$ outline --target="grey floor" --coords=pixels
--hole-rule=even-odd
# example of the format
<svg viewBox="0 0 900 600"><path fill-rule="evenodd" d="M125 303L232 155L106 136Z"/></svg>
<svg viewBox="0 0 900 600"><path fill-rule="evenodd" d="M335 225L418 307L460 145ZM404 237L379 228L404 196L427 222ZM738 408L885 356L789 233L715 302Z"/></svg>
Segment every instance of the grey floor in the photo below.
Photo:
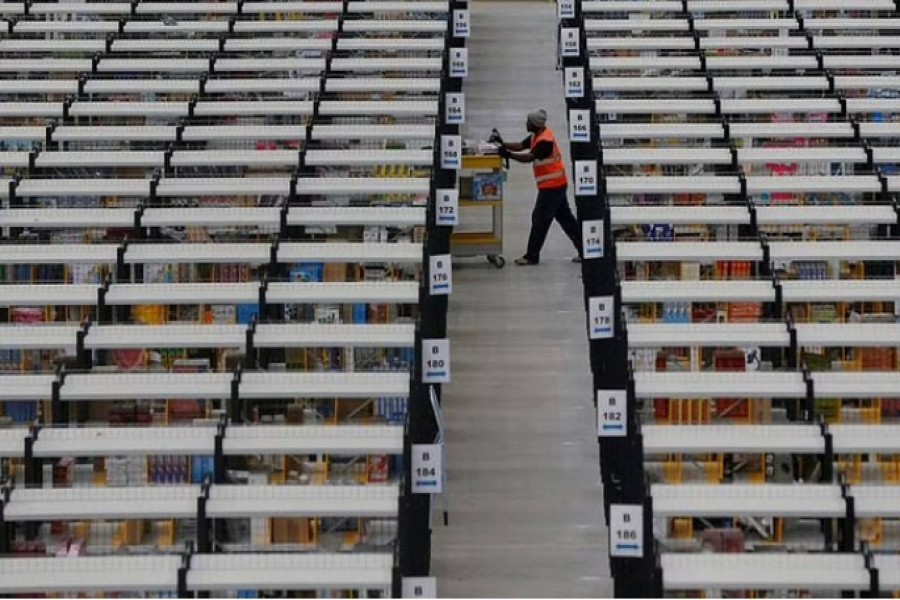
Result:
<svg viewBox="0 0 900 600"><path fill-rule="evenodd" d="M529 166L514 164L505 192L505 254L510 264L500 272L481 259L457 260L450 313L453 383L446 387L444 406L447 434L447 475L450 527L435 522L433 574L437 577L440 597L604 597L612 594L600 507L602 500L579 267L569 262L575 250L555 224L538 267L516 267L510 263L524 251L535 192ZM550 125L565 137L566 125L561 81L555 68L556 42L555 4L544 2L476 2L472 4L472 37L470 41L470 76L465 83L468 137L486 138L494 125L510 140L525 137L525 114L541 106L550 113Z"/></svg>

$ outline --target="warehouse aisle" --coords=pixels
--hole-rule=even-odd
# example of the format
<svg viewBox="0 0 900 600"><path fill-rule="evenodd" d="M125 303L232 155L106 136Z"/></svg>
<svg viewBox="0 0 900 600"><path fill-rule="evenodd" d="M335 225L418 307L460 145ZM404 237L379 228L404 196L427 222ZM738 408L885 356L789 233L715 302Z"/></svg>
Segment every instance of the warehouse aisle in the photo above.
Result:
<svg viewBox="0 0 900 600"><path fill-rule="evenodd" d="M453 361L453 383L445 389L450 527L435 524L434 569L440 596L485 597L610 597L612 590L607 567L594 420L578 266L569 262L574 250L555 224L538 267L516 267L510 263L524 251L535 193L529 166L515 165L506 188L505 254L510 264L503 272L492 269L482 258L457 261L449 322ZM555 68L556 38L555 4L544 2L474 2L470 54L471 72L466 84L468 138L486 137L494 125L510 140L523 138L526 112L542 107L548 109L551 127L564 136L566 128L561 82Z"/></svg>

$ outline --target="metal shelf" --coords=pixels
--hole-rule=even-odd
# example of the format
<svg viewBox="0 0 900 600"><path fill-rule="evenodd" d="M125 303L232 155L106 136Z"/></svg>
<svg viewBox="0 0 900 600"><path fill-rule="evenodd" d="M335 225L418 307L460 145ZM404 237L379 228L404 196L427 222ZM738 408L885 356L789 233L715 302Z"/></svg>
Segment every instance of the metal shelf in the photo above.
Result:
<svg viewBox="0 0 900 600"><path fill-rule="evenodd" d="M421 244L415 243L304 243L286 242L279 245L277 253L277 261L283 263L292 263L305 261L363 263L421 263L423 255L423 249Z"/></svg>
<svg viewBox="0 0 900 600"><path fill-rule="evenodd" d="M636 372L634 376L636 398L658 398L667 397L692 398L734 397L749 398L806 398L806 386L801 373L787 372L774 372L748 371L746 372Z"/></svg>
<svg viewBox="0 0 900 600"><path fill-rule="evenodd" d="M292 207L288 214L288 225L323 226L352 225L370 226L381 225L402 227L425 226L425 207L369 207L365 208L337 207Z"/></svg>
<svg viewBox="0 0 900 600"><path fill-rule="evenodd" d="M657 302L775 302L775 289L771 281L730 281L726 280L704 281L679 280L675 281L661 280L659 281L627 281L622 283L622 302L627 304ZM785 293L785 301L801 301L789 299L789 294Z"/></svg>
<svg viewBox="0 0 900 600"><path fill-rule="evenodd" d="M177 555L157 556L100 556L32 558L0 558L0 591L9 594L32 594L94 592L125 592L142 593L150 591L160 591L175 592L177 587L177 572L181 564L181 558Z"/></svg>
<svg viewBox="0 0 900 600"><path fill-rule="evenodd" d="M81 457L124 456L142 456L155 455L162 452L173 455L212 455L214 451L214 439L217 429L212 426L178 426L172 427L94 427L56 429L48 428L43 429L34 444L34 457L49 458L66 456Z"/></svg>
<svg viewBox="0 0 900 600"><path fill-rule="evenodd" d="M167 485L155 487L121 488L50 488L36 489L12 488L9 502L4 504L4 519L14 522L63 520L67 521L80 520L163 519L196 519L200 485Z"/></svg>
<svg viewBox="0 0 900 600"><path fill-rule="evenodd" d="M211 487L206 514L211 518L302 517L385 518L397 518L400 496L398 484L384 485L272 486L233 486L215 485Z"/></svg>
<svg viewBox="0 0 900 600"><path fill-rule="evenodd" d="M168 347L189 348L245 348L247 326L241 325L216 325L171 324L158 326L148 325L92 325L84 339L85 348L96 350L107 350L111 349Z"/></svg>
<svg viewBox="0 0 900 600"><path fill-rule="evenodd" d="M819 426L811 425L681 425L675 427L667 425L646 425L641 428L645 453L653 455L673 453L693 454L730 453L777 453L822 454L826 448Z"/></svg>
<svg viewBox="0 0 900 600"><path fill-rule="evenodd" d="M225 399L231 397L231 383L233 376L228 373L114 373L69 374L60 390L60 400L65 401L96 401L129 399L140 400L164 400L172 398L189 399Z"/></svg>
<svg viewBox="0 0 900 600"><path fill-rule="evenodd" d="M269 263L271 244L247 242L249 243L189 243L167 244L131 244L127 246L124 255L125 264L162 263L197 263L201 264L224 263L231 263L261 265Z"/></svg>
<svg viewBox="0 0 900 600"><path fill-rule="evenodd" d="M111 306L132 306L162 304L180 305L203 304L252 304L259 301L259 283L183 283L161 284L112 284L106 295L106 303Z"/></svg>
<svg viewBox="0 0 900 600"><path fill-rule="evenodd" d="M679 324L655 323L651 324L631 323L627 326L629 348L652 347L694 347L701 346L722 347L743 346L786 347L790 346L790 337L787 325L780 323L754 323L750 324L732 323L701 323Z"/></svg>
<svg viewBox="0 0 900 600"><path fill-rule="evenodd" d="M95 264L102 263L115 265L117 261L117 245L111 244L44 244L32 245L0 245L0 264L14 265L19 264L35 265L40 264Z"/></svg>
<svg viewBox="0 0 900 600"><path fill-rule="evenodd" d="M379 425L360 426L350 425L328 426L302 426L280 426L230 427L223 443L223 451L226 456L242 456L256 454L270 454L268 455L322 453L352 455L375 454L401 454L403 450L403 426Z"/></svg>
<svg viewBox="0 0 900 600"><path fill-rule="evenodd" d="M289 282L287 283L270 283L266 297L268 302L276 304L319 303L371 303L418 304L419 286L418 282L355 282L325 283Z"/></svg>
<svg viewBox="0 0 900 600"><path fill-rule="evenodd" d="M682 554L662 553L660 557L664 590L724 590L743 589L766 590L802 589L816 591L850 590L867 591L870 585L870 578L863 554L820 553L816 554L778 553L739 554Z"/></svg>
<svg viewBox="0 0 900 600"><path fill-rule="evenodd" d="M255 339L256 346L262 348L341 347L412 347L415 340L415 325L323 325L291 324L278 325L259 324L257 328Z"/></svg>
<svg viewBox="0 0 900 600"><path fill-rule="evenodd" d="M326 589L386 589L392 587L393 555L389 553L333 554L285 554L233 553L229 554L196 555L192 558L191 567L187 574L187 589L193 591L219 591L239 589L321 590Z"/></svg>
<svg viewBox="0 0 900 600"><path fill-rule="evenodd" d="M54 375L26 374L28 375L0 375L0 401L20 401L51 400L51 387L56 378Z"/></svg>
<svg viewBox="0 0 900 600"><path fill-rule="evenodd" d="M40 324L36 325L0 325L0 349L26 350L56 349L65 351L69 354L73 353L76 346L76 335L80 328L74 325L49 325Z"/></svg>
<svg viewBox="0 0 900 600"><path fill-rule="evenodd" d="M96 304L98 297L98 286L88 284L7 284L0 286L0 306L12 307L21 306L90 306Z"/></svg>
<svg viewBox="0 0 900 600"><path fill-rule="evenodd" d="M240 385L240 395L242 399L284 399L313 398L351 398L408 397L410 392L410 380L408 372L362 373L353 372L337 373L281 372L248 372L243 374Z"/></svg>
<svg viewBox="0 0 900 600"><path fill-rule="evenodd" d="M670 243L661 248L662 242L619 242L616 246L616 258L620 261L682 261L705 262L721 260L735 260L760 261L764 258L762 248L758 242L680 242Z"/></svg>
<svg viewBox="0 0 900 600"><path fill-rule="evenodd" d="M653 501L653 514L657 517L729 518L742 517L821 518L844 518L846 514L846 505L840 486L828 484L767 484L761 485L749 484L715 485L681 484L676 485L653 484L650 491Z"/></svg>

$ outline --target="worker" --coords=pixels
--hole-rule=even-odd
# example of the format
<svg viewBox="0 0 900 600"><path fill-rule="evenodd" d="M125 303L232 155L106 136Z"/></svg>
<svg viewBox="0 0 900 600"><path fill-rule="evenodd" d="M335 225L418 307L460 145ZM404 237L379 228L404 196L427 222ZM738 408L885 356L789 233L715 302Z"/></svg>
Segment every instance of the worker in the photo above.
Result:
<svg viewBox="0 0 900 600"><path fill-rule="evenodd" d="M541 251L553 220L557 220L565 233L570 239L578 252L572 262L581 262L581 237L577 221L570 208L567 197L568 183L565 166L558 141L552 130L546 125L547 113L542 109L528 114L526 126L529 136L521 142L504 143L496 131L492 139L495 143L499 143L499 153L501 157L510 159L523 163L531 163L538 190L537 198L532 215L532 224L526 254L514 262L521 266L539 264Z"/></svg>

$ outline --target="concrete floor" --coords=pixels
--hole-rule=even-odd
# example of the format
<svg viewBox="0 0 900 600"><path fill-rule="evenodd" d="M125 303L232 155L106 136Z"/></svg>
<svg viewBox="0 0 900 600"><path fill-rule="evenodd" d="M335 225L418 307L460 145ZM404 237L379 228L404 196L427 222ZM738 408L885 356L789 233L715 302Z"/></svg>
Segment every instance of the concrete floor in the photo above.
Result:
<svg viewBox="0 0 900 600"><path fill-rule="evenodd" d="M556 224L552 230L539 267L516 267L511 261L524 252L535 193L529 166L513 164L505 191L505 254L509 263L505 270L494 270L483 258L456 260L449 322L453 365L453 383L446 386L444 408L447 431L447 481L450 527L435 520L433 574L437 577L439 595L446 597L607 597L613 594L606 555L606 533L601 514L602 501L579 267L569 262L575 250ZM467 137L486 138L495 125L508 141L525 137L525 114L543 106L550 114L550 125L566 136L565 107L559 73L555 70L556 34L555 4L544 2L476 2L472 6L472 36L470 40L470 75L466 82Z"/></svg>

